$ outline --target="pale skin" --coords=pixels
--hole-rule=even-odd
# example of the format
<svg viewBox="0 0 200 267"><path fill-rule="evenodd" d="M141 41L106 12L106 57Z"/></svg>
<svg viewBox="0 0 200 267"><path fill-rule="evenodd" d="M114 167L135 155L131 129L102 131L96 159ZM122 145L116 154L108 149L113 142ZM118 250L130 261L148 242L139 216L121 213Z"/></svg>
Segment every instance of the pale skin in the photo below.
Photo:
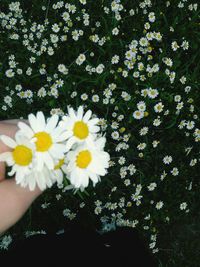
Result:
<svg viewBox="0 0 200 267"><path fill-rule="evenodd" d="M0 235L16 223L24 214L32 203L42 192L37 186L34 191L30 191L28 187L24 188L19 185L17 185L14 178L9 179L5 179L6 170L6 166L4 162L0 162ZM13 120L8 120L0 121L0 135L4 134L14 139L16 131L18 130L17 124L20 120L28 124L28 120L21 120L15 119ZM7 146L0 140L0 154L9 151L13 150Z"/></svg>

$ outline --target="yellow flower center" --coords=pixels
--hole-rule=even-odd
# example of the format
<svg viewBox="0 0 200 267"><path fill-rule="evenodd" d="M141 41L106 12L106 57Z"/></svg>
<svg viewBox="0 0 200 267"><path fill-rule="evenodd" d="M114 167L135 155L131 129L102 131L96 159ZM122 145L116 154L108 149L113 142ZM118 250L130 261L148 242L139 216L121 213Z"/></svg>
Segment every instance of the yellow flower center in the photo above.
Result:
<svg viewBox="0 0 200 267"><path fill-rule="evenodd" d="M62 160L61 158L56 166L55 164L54 170L60 169L63 164L64 164L64 157Z"/></svg>
<svg viewBox="0 0 200 267"><path fill-rule="evenodd" d="M80 152L79 153L77 156L76 161L76 165L80 168L87 168L87 167L90 163L92 159L92 157L90 151L86 150L84 150Z"/></svg>
<svg viewBox="0 0 200 267"><path fill-rule="evenodd" d="M79 139L83 139L87 138L88 134L89 134L89 130L87 124L82 121L77 121L74 125L73 131L74 135L75 136L79 138Z"/></svg>
<svg viewBox="0 0 200 267"><path fill-rule="evenodd" d="M15 163L22 166L26 166L30 164L32 160L33 154L32 155L32 150L29 148L23 145L19 145L17 146L16 146L12 153L14 161L17 162Z"/></svg>
<svg viewBox="0 0 200 267"><path fill-rule="evenodd" d="M37 151L41 152L48 151L52 144L53 144L51 136L48 133L44 132L39 132L34 135L34 137L38 138L37 139L36 143L35 141Z"/></svg>

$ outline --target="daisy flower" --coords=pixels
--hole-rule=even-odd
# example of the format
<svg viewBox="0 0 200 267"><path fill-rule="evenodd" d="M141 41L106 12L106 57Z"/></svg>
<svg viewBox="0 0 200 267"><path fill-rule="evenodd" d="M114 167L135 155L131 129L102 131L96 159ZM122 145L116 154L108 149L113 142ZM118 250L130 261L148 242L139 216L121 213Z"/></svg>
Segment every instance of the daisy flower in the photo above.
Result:
<svg viewBox="0 0 200 267"><path fill-rule="evenodd" d="M37 167L37 171L41 171L45 164L50 170L54 170L54 159L59 159L63 158L66 151L65 145L59 142L65 141L66 137L62 134L63 130L60 126L56 126L59 118L57 114L55 114L51 117L45 123L45 118L43 112L39 111L36 116L29 114L28 118L30 127L26 124L22 122L17 123L19 128L20 128L19 132L31 139L31 142L34 142L36 146L35 154L38 162Z"/></svg>
<svg viewBox="0 0 200 267"><path fill-rule="evenodd" d="M16 184L20 184L23 187L29 187L30 191L32 191L35 189L36 185L40 188L41 191L46 190L44 189L49 188L54 184L55 180L56 179L53 179L51 175L51 172L45 165L42 170L43 171L37 171L33 166L32 172L31 172L25 176L23 178L19 179L16 178Z"/></svg>
<svg viewBox="0 0 200 267"><path fill-rule="evenodd" d="M133 117L136 119L140 119L144 117L144 112L140 110L137 110L133 112Z"/></svg>
<svg viewBox="0 0 200 267"><path fill-rule="evenodd" d="M0 155L0 161L6 161L7 165L12 167L11 171L7 174L10 176L15 175L16 184L20 184L23 188L28 186L31 191L35 189L36 185L42 190L46 189L47 187L51 187L55 181L55 179L51 179L50 172L46 167L41 171L36 171L37 165L37 161L35 155L36 148L35 144L30 141L26 136L21 135L18 130L15 136L16 141L7 136L3 135L0 136L0 140L4 142L7 146L13 149L11 152L5 152Z"/></svg>
<svg viewBox="0 0 200 267"><path fill-rule="evenodd" d="M109 166L110 155L107 152L103 151L104 146L106 141L105 137L101 137L94 141L95 144L91 146L92 145L84 144L80 145L73 151L68 152L67 156L69 163L67 167L68 177L72 185L76 188L83 188L87 187L89 183L89 179L91 179L94 187L99 180L100 180L100 176L104 176L107 172L106 168L110 167Z"/></svg>
<svg viewBox="0 0 200 267"><path fill-rule="evenodd" d="M97 133L100 129L100 127L96 125L99 121L99 119L97 118L90 119L92 114L92 110L88 110L83 116L83 106L79 106L78 110L76 113L73 108L68 108L68 115L62 117L62 121L60 121L59 125L64 128L64 131L63 136L66 136L66 139L68 139L66 143L66 149L67 151L76 143L80 143L78 144L85 142L92 145Z"/></svg>
<svg viewBox="0 0 200 267"><path fill-rule="evenodd" d="M154 111L157 113L159 113L163 111L164 105L163 106L162 102L157 103L154 107Z"/></svg>
<svg viewBox="0 0 200 267"><path fill-rule="evenodd" d="M64 178L64 174L63 173L67 174L67 167L68 161L66 155L65 157L59 160L56 160L56 163L54 165L54 169L55 170L51 171L51 176L53 180L57 182L58 185L62 184Z"/></svg>
<svg viewBox="0 0 200 267"><path fill-rule="evenodd" d="M12 166L12 170L7 174L10 176L14 175L16 172L15 180L20 180L24 178L24 176L30 173L32 169L33 164L35 160L34 154L35 152L35 145L32 143L30 141L27 137L18 134L18 131L15 135L15 140L5 135L0 135L0 140L5 143L8 147L12 148L12 152L5 152L1 154L0 155L0 161L4 161L6 162L8 166Z"/></svg>

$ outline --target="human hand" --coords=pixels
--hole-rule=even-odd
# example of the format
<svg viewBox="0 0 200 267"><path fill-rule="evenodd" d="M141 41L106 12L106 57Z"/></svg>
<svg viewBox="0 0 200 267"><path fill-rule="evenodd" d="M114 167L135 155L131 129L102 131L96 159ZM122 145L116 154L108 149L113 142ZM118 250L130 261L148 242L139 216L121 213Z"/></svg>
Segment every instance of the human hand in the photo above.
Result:
<svg viewBox="0 0 200 267"><path fill-rule="evenodd" d="M5 135L10 136L8 137L14 138L16 131L17 133L18 126L17 128L17 123L10 123L2 121L0 123L0 135L4 134ZM4 180L5 178L5 174L6 166L5 162L0 162L0 182ZM4 144L0 139L0 154L5 152L12 151L12 149Z"/></svg>
<svg viewBox="0 0 200 267"><path fill-rule="evenodd" d="M8 120L0 121L0 135L6 135L14 139L15 135L18 130L19 129L17 125L19 121L23 121L23 122L28 124L29 126L28 120L23 120L15 119L13 120ZM6 167L5 162L0 162L0 182L4 180L5 179L5 175ZM5 144L0 140L0 154L6 152L12 151L12 149Z"/></svg>
<svg viewBox="0 0 200 267"><path fill-rule="evenodd" d="M42 192L36 185L35 190L31 191L27 188L24 188L16 184L15 179L5 179L5 173L6 169L5 162L0 162L0 235L10 227L16 223L23 215L32 203ZM11 120L9 121L0 121L0 135L6 135L14 139L15 135L18 130L18 126L17 125L19 121L23 121L29 125L28 120ZM6 152L12 151L12 149L4 144L0 139L0 154Z"/></svg>

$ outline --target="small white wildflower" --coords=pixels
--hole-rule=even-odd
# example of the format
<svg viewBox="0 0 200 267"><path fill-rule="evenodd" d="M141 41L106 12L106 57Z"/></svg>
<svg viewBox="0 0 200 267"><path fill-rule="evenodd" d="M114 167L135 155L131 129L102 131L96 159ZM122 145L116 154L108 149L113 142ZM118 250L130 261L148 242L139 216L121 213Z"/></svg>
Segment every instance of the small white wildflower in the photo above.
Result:
<svg viewBox="0 0 200 267"><path fill-rule="evenodd" d="M151 22L155 22L155 13L154 12L150 12L148 15L149 21Z"/></svg>
<svg viewBox="0 0 200 267"><path fill-rule="evenodd" d="M6 235L5 237L4 235L2 239L1 237L0 244L0 249L8 250L8 248L12 241L12 239L11 235Z"/></svg>
<svg viewBox="0 0 200 267"><path fill-rule="evenodd" d="M143 136L147 134L148 132L148 127L144 126L146 127L141 128L139 132L140 135Z"/></svg>
<svg viewBox="0 0 200 267"><path fill-rule="evenodd" d="M157 113L159 113L163 111L164 105L163 106L162 102L157 103L154 107L154 111Z"/></svg>
<svg viewBox="0 0 200 267"><path fill-rule="evenodd" d="M179 47L178 43L175 41L173 41L171 45L171 46L174 52L175 51L179 48Z"/></svg>
<svg viewBox="0 0 200 267"><path fill-rule="evenodd" d="M15 74L12 69L8 69L5 73L8 78L10 78L14 77Z"/></svg>
<svg viewBox="0 0 200 267"><path fill-rule="evenodd" d="M86 60L86 56L84 54L80 54L76 60L76 64L79 65L80 65Z"/></svg>
<svg viewBox="0 0 200 267"><path fill-rule="evenodd" d="M179 172L178 168L174 167L170 172L171 172L173 176L177 176L179 173Z"/></svg>
<svg viewBox="0 0 200 267"><path fill-rule="evenodd" d="M157 201L156 208L157 210L158 208L158 210L162 208L164 204L163 201L159 201L158 203Z"/></svg>
<svg viewBox="0 0 200 267"><path fill-rule="evenodd" d="M152 183L150 183L148 187L147 185L147 187L149 191L153 191L157 186L158 185L154 182Z"/></svg>
<svg viewBox="0 0 200 267"><path fill-rule="evenodd" d="M187 203L186 202L182 202L180 205L180 210L185 210L187 207Z"/></svg>
<svg viewBox="0 0 200 267"><path fill-rule="evenodd" d="M139 110L137 110L133 113L133 117L136 119L140 119L144 117L144 112Z"/></svg>
<svg viewBox="0 0 200 267"><path fill-rule="evenodd" d="M166 164L170 164L172 161L172 157L170 156L165 156L163 159L163 163Z"/></svg>
<svg viewBox="0 0 200 267"><path fill-rule="evenodd" d="M56 23L52 25L52 30L57 33L58 32L60 31L60 28L58 24Z"/></svg>

